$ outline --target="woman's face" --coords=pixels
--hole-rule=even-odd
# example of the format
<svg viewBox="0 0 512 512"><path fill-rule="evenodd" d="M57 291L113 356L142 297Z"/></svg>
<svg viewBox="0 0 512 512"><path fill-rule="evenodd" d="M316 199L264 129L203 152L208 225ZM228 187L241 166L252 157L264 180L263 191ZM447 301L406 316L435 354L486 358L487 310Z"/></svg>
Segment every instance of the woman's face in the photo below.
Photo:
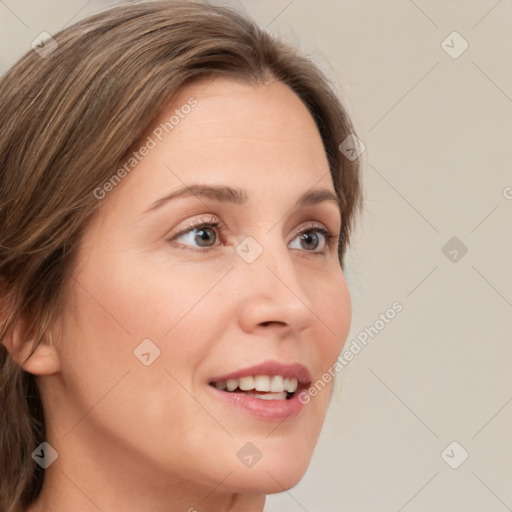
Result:
<svg viewBox="0 0 512 512"><path fill-rule="evenodd" d="M281 82L256 87L219 79L187 85L136 147L138 164L121 178L102 188L100 209L87 226L72 275L71 295L63 315L62 339L57 346L61 373L41 380L50 438L54 440L64 472L77 470L76 460L108 481L121 472L127 485L157 486L177 482L204 486L205 491L279 492L296 484L308 466L329 402L330 384L303 406L295 393L287 399L297 377L299 389L315 382L336 360L348 335L351 314L350 299L336 250L341 221L338 205L324 192L335 194L322 141L310 114L297 96ZM330 242L321 230L327 230L334 235ZM235 391L216 388L239 386Z"/></svg>

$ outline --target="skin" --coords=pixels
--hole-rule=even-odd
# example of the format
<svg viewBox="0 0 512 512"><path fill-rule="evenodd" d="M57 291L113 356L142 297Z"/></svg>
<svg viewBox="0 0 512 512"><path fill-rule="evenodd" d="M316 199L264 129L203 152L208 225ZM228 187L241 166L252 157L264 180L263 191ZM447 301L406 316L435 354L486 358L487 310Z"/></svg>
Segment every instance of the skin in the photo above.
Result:
<svg viewBox="0 0 512 512"><path fill-rule="evenodd" d="M166 120L193 95L199 104L106 196L85 231L69 284L70 296L62 313L60 338L53 347L43 342L23 368L37 375L46 416L47 440L60 456L47 470L43 492L28 512L95 511L262 511L266 494L288 490L301 479L309 463L329 404L331 383L307 404L298 416L279 422L263 420L213 397L207 383L209 378L269 360L301 363L309 369L314 383L336 360L347 337L351 318L350 297L337 254L337 238L342 220L335 202L326 201L298 209L293 205L307 190L334 189L320 135L306 107L288 87L278 82L252 86L218 78L213 81L190 84L181 90L156 123ZM154 202L186 184L228 185L245 189L249 201L244 206L194 195L176 199L146 213ZM196 220L221 220L225 228L209 236L210 251L202 252L194 231L170 241L175 234ZM299 233L319 224L335 234L330 248L319 234L318 248L302 245ZM250 265L237 254L236 246L250 235L264 248L262 254ZM160 357L145 367L132 352L147 337L160 349ZM252 442L262 454L260 462L247 469L236 456L246 442Z"/></svg>

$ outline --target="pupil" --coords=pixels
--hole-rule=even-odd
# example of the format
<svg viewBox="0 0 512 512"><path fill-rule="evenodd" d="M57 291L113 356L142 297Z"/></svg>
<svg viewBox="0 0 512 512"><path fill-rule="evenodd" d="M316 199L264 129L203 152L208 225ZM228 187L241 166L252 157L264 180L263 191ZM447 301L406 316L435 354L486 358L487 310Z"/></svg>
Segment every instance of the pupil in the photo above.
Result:
<svg viewBox="0 0 512 512"><path fill-rule="evenodd" d="M206 228L202 228L197 231L196 238L197 241L200 246L208 246L209 236L210 238L210 233L213 233L213 242L215 242L215 233L210 229Z"/></svg>
<svg viewBox="0 0 512 512"><path fill-rule="evenodd" d="M313 243L313 247L309 246L310 247L305 247L304 243L302 247L309 249L316 249L318 245L319 241L317 233L304 233L301 238L302 242L306 242L306 244L310 244Z"/></svg>

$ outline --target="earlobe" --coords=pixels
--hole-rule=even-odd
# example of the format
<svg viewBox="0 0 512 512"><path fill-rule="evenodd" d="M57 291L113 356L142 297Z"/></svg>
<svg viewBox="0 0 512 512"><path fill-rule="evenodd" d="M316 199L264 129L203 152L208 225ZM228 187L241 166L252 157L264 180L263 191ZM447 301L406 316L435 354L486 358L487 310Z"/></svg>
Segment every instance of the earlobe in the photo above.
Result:
<svg viewBox="0 0 512 512"><path fill-rule="evenodd" d="M4 338L3 343L17 364L21 366L25 371L36 375L50 375L56 373L60 370L60 362L56 348L54 344L50 344L46 339L41 340L34 350L35 338L26 335L26 330L20 321L9 330Z"/></svg>
<svg viewBox="0 0 512 512"><path fill-rule="evenodd" d="M56 373L60 370L60 362L55 345L46 339L42 339L34 351L35 338L31 331L27 317L22 314L17 318L13 318L12 297L8 292L4 276L0 276L0 332L3 331L5 323L9 324L6 332L0 341L5 347L15 362L28 372L37 375L48 375Z"/></svg>
<svg viewBox="0 0 512 512"><path fill-rule="evenodd" d="M27 372L37 375L51 375L59 372L60 368L60 362L56 348L54 345L50 345L47 341L42 340L38 345L30 357L21 364L22 368Z"/></svg>

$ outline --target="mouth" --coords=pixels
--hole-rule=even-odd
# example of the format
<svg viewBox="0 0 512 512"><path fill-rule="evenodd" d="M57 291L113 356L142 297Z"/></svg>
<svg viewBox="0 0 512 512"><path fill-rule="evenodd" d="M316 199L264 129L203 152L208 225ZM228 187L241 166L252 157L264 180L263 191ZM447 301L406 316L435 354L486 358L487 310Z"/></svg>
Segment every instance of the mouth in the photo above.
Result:
<svg viewBox="0 0 512 512"><path fill-rule="evenodd" d="M280 420L296 415L302 410L303 404L298 400L298 396L301 391L309 387L311 380L309 372L304 366L297 364L285 364L272 361L210 379L208 383L218 397L219 395L233 405L242 408L251 413L267 420Z"/></svg>
<svg viewBox="0 0 512 512"><path fill-rule="evenodd" d="M294 377L291 378L280 375L257 375L210 382L210 385L221 391L232 393L242 394L264 400L287 400L292 398L298 390L298 379Z"/></svg>

